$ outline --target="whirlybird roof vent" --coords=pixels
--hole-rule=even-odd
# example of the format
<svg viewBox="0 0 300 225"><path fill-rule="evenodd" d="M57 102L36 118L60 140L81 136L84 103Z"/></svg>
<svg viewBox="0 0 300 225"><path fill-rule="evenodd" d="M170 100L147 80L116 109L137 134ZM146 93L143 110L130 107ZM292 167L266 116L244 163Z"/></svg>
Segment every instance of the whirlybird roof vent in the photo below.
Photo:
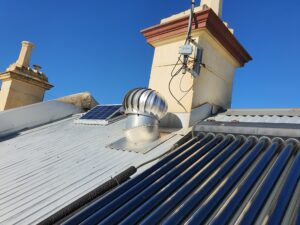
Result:
<svg viewBox="0 0 300 225"><path fill-rule="evenodd" d="M137 88L128 92L124 99L123 105L125 112L127 115L127 121L126 126L125 135L128 141L135 143L136 142L147 142L152 141L159 138L159 132L158 128L159 120L166 114L168 107L166 102L164 98L157 92L153 90L144 88Z"/></svg>

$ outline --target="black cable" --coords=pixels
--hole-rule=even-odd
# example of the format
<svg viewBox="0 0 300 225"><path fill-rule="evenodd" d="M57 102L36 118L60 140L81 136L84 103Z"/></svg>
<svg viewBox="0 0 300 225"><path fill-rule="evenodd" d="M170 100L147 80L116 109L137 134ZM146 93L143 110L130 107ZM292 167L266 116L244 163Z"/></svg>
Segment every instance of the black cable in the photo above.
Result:
<svg viewBox="0 0 300 225"><path fill-rule="evenodd" d="M180 91L184 93L188 92L190 88L185 90L182 86L183 78L188 74L183 74L180 79L180 84L179 85Z"/></svg>
<svg viewBox="0 0 300 225"><path fill-rule="evenodd" d="M179 100L174 94L171 89L171 84L174 78L184 69L184 65L181 66L178 71L174 74L174 72L179 63L180 62L184 63L181 60L181 56L179 56L178 59L171 72L171 79L170 79L168 87L169 87L169 91L174 100L183 108L186 113L187 111L187 110L183 104L181 102L182 99L192 90L193 86L192 84L191 86L188 90L184 91L183 91L181 86L182 80L182 78L181 78L179 87L181 91L181 92L185 93ZM182 75L185 76L185 75L186 74Z"/></svg>
<svg viewBox="0 0 300 225"><path fill-rule="evenodd" d="M183 108L186 113L187 111L187 110L184 105L180 102L189 92L193 87L193 84L190 88L180 99L177 99L177 98L173 93L171 89L171 84L174 78L183 70L184 66L183 66L173 75L171 75L171 79L170 79L168 87L169 91L169 92L175 101Z"/></svg>
<svg viewBox="0 0 300 225"><path fill-rule="evenodd" d="M175 76L174 75L174 73L173 75L174 71L178 65L179 62L183 62L181 60L181 54L178 58L177 62L175 63L173 68L171 72L171 77Z"/></svg>
<svg viewBox="0 0 300 225"><path fill-rule="evenodd" d="M179 83L180 90L181 92L186 93L190 92L194 85L192 83L191 87L186 90L185 91L182 87L182 82L183 78L187 75L185 74L184 73L180 80L180 85ZM195 61L195 59L191 57L188 57L193 59L194 60L189 62L191 63L194 63ZM186 94L180 99L180 100L184 98L186 95Z"/></svg>
<svg viewBox="0 0 300 225"><path fill-rule="evenodd" d="M189 133L185 135L178 141L167 151L156 157L148 161L143 163L136 167L136 169L138 169L142 167L159 159L160 159L176 149L184 144L189 140L195 137L192 134L192 132L187 132Z"/></svg>
<svg viewBox="0 0 300 225"><path fill-rule="evenodd" d="M182 86L181 81L182 83L182 78L186 75L183 75L180 81L180 88L182 92L186 92L185 93L179 100L180 101L191 91L194 86L194 81L192 84L190 88L185 91L186 90L183 91L181 87Z"/></svg>
<svg viewBox="0 0 300 225"><path fill-rule="evenodd" d="M171 79L170 79L168 87L169 91L169 92L173 98L185 111L186 113L187 111L186 109L180 101L174 94L171 89L171 84L174 78L182 71L183 67L182 65L179 69L180 70L177 70L174 74L174 72L176 68L179 64L179 62L183 62L181 60L181 54L178 58L178 59L171 72Z"/></svg>
<svg viewBox="0 0 300 225"><path fill-rule="evenodd" d="M189 19L188 25L188 29L187 36L185 41L185 45L190 45L190 44L192 37L192 30L194 14L195 2L195 0L191 0L191 5ZM189 56L185 55L184 54L183 66L184 64L183 68L184 72L182 73L186 73L188 61Z"/></svg>
<svg viewBox="0 0 300 225"><path fill-rule="evenodd" d="M174 72L178 64L181 60L181 54L178 58L178 59L171 72L171 78L168 85L169 91L174 100L183 108L186 113L187 111L187 110L183 104L181 102L182 99L192 90L193 86L193 84L188 90L184 91L186 90L183 91L181 86L183 77L185 76L186 68L187 70L188 64L189 56L184 56L184 58L182 64L182 65L178 71L174 74ZM180 84L179 87L181 91L185 93L180 99L177 99L177 98L174 94L171 89L171 84L173 80L183 69L184 73L184 74L180 80ZM192 0L191 3L190 15L189 20L187 38L186 36L185 44L190 44L190 43L192 36L191 37L192 29L192 25L194 14L195 0Z"/></svg>
<svg viewBox="0 0 300 225"><path fill-rule="evenodd" d="M188 31L186 39L185 44L189 44L191 39L192 27L192 25L194 14L195 0L192 0L191 3L190 13L188 27Z"/></svg>
<svg viewBox="0 0 300 225"><path fill-rule="evenodd" d="M168 154L173 150L175 149L173 148L170 149L162 154L148 161L143 163L136 167L136 169L138 169L144 166L157 160L163 157Z"/></svg>
<svg viewBox="0 0 300 225"><path fill-rule="evenodd" d="M171 89L171 84L174 78L182 71L183 67L183 65L175 74L171 74L171 78L169 82L168 89L169 87L169 91L171 95L176 101L185 111L186 113L187 111L187 110L181 102L177 98L174 94Z"/></svg>

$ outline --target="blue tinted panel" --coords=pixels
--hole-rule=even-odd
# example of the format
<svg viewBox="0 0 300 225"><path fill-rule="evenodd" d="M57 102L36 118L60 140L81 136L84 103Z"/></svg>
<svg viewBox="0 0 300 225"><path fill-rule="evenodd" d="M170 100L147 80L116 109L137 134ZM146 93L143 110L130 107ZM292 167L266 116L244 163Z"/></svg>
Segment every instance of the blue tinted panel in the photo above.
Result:
<svg viewBox="0 0 300 225"><path fill-rule="evenodd" d="M121 106L122 105L111 105L109 106L97 106L92 109L80 118L81 119L85 119L100 120L104 120L108 118L115 113L117 114L115 115L121 115L116 111L120 110Z"/></svg>

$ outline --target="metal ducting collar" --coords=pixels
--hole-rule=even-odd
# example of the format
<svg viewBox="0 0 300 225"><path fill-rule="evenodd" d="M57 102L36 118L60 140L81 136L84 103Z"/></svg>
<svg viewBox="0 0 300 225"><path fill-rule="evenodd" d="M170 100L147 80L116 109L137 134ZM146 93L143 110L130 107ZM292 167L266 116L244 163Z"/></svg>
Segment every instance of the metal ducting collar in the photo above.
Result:
<svg viewBox="0 0 300 225"><path fill-rule="evenodd" d="M157 92L153 90L144 88L137 88L129 91L126 95L124 99L123 104L124 109L127 116L125 135L128 141L133 142L147 142L155 140L159 138L159 120L166 114L168 107L166 102L164 98Z"/></svg>

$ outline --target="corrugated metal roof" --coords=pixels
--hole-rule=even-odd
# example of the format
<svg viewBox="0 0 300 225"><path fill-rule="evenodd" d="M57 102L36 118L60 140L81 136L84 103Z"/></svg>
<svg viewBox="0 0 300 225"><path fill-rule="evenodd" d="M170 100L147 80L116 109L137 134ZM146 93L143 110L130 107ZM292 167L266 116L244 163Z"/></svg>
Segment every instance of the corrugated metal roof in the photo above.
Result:
<svg viewBox="0 0 300 225"><path fill-rule="evenodd" d="M253 224L293 224L299 216L300 198L300 158L299 141L290 139L285 141L279 138L271 139L267 137L258 138L227 134L227 135L215 134L200 134L198 138L193 138L156 164L136 177L130 180L103 197L84 208L67 220L63 224L137 224L181 224L185 222L189 224Z"/></svg>
<svg viewBox="0 0 300 225"><path fill-rule="evenodd" d="M15 136L1 142L0 143L0 224L34 224L42 220L95 188L111 177L131 166L136 166L163 153L169 149L174 143L180 139L181 135L176 135L167 141L145 155L132 152L114 150L105 148L105 146L123 137L123 130L126 122L122 120L107 126L93 126L76 124L72 121L79 116L73 118L69 118L33 129L15 134Z"/></svg>
<svg viewBox="0 0 300 225"><path fill-rule="evenodd" d="M83 110L73 105L53 100L54 101L43 102L24 106L7 110L0 112L0 138L8 135L13 134L25 129L29 129L49 123L54 122L52 121L60 120L78 113L82 112Z"/></svg>
<svg viewBox="0 0 300 225"><path fill-rule="evenodd" d="M206 119L206 121L229 122L238 122L261 123L273 123L300 124L300 109L236 109L234 110L228 110L213 117Z"/></svg>

